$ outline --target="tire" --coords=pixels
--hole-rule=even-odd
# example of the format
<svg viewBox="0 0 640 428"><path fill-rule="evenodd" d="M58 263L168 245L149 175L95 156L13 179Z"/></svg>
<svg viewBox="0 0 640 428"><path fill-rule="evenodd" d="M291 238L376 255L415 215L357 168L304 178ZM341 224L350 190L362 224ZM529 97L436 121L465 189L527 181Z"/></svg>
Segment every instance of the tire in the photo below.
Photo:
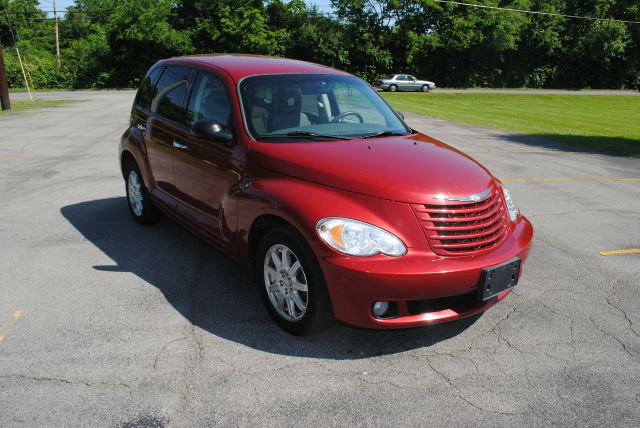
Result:
<svg viewBox="0 0 640 428"><path fill-rule="evenodd" d="M397 90L397 86L395 85L390 85L388 89L390 93L391 92L396 92Z"/></svg>
<svg viewBox="0 0 640 428"><path fill-rule="evenodd" d="M126 197L129 210L134 220L138 223L144 225L153 223L157 221L161 218L161 213L151 199L138 166L135 162L128 162L125 167L125 181Z"/></svg>
<svg viewBox="0 0 640 428"><path fill-rule="evenodd" d="M428 85L424 85L421 87L421 91L424 92L428 92L430 91L430 87Z"/></svg>
<svg viewBox="0 0 640 428"><path fill-rule="evenodd" d="M306 241L292 227L278 227L268 232L259 244L255 265L257 284L264 304L270 315L281 328L294 335L312 334L328 328L334 321L329 295L318 263ZM280 260L280 267L276 264L276 260ZM283 253L285 254L283 265Z"/></svg>

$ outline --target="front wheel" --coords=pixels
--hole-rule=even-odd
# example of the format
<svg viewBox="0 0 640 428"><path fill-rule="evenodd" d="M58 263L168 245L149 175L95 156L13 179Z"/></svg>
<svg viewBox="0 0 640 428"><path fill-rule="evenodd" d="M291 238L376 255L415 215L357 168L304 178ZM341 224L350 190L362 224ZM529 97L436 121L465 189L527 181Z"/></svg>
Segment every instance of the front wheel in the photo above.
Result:
<svg viewBox="0 0 640 428"><path fill-rule="evenodd" d="M397 90L397 86L395 85L390 85L388 89L390 93L391 92L396 92Z"/></svg>
<svg viewBox="0 0 640 428"><path fill-rule="evenodd" d="M329 296L318 262L304 239L296 231L289 227L275 228L267 233L259 245L256 260L256 273L261 296L268 312L277 324L286 331L295 335L311 334L326 328L334 321Z"/></svg>
<svg viewBox="0 0 640 428"><path fill-rule="evenodd" d="M428 85L424 85L421 87L421 91L424 92L428 92L430 91L430 87Z"/></svg>
<svg viewBox="0 0 640 428"><path fill-rule="evenodd" d="M141 224L151 224L158 220L161 216L160 212L153 203L146 188L141 174L139 169L135 163L129 162L125 169L126 189L126 193L129 210L135 221Z"/></svg>

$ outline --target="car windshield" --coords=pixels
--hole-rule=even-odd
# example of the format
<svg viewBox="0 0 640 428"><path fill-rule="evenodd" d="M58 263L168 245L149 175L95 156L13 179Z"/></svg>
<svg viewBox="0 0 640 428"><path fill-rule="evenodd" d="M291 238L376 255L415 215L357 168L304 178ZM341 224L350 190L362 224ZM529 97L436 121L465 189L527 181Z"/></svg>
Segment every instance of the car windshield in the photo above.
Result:
<svg viewBox="0 0 640 428"><path fill-rule="evenodd" d="M299 141L339 140L367 137L380 137L392 135L405 135L411 132L394 111L368 84L353 76L322 74L276 74L252 76L241 81L239 88L241 101L247 128L254 139L264 141L294 140Z"/></svg>

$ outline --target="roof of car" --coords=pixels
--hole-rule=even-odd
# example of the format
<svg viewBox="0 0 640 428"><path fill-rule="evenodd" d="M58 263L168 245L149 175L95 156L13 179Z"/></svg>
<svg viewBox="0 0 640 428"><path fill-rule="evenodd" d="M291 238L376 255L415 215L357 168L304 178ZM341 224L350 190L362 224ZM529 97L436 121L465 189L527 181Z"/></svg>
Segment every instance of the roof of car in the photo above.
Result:
<svg viewBox="0 0 640 428"><path fill-rule="evenodd" d="M238 54L209 54L207 55L195 55L171 58L161 62L195 62L212 66L222 69L229 73L233 79L237 81L247 76L265 74L292 73L311 73L334 74L348 74L348 73L329 67L304 61L266 56Z"/></svg>

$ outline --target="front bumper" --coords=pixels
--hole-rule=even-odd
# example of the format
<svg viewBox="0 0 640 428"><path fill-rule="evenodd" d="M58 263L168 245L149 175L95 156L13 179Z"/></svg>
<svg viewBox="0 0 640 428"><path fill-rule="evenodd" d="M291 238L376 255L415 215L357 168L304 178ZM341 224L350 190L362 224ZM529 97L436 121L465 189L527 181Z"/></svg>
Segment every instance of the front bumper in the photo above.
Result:
<svg viewBox="0 0 640 428"><path fill-rule="evenodd" d="M405 256L394 258L383 255L363 258L332 255L319 259L331 297L335 317L341 322L358 327L380 329L407 328L441 323L468 317L485 311L509 294L509 289L485 303L468 298L477 288L481 273L484 268L502 263L515 257L520 257L523 266L530 252L534 228L526 218L520 217L508 237L496 249L475 257L440 257L426 250L410 249ZM393 301L398 313L394 318L380 319L373 316L371 310L374 301ZM426 312L415 308L437 308Z"/></svg>

